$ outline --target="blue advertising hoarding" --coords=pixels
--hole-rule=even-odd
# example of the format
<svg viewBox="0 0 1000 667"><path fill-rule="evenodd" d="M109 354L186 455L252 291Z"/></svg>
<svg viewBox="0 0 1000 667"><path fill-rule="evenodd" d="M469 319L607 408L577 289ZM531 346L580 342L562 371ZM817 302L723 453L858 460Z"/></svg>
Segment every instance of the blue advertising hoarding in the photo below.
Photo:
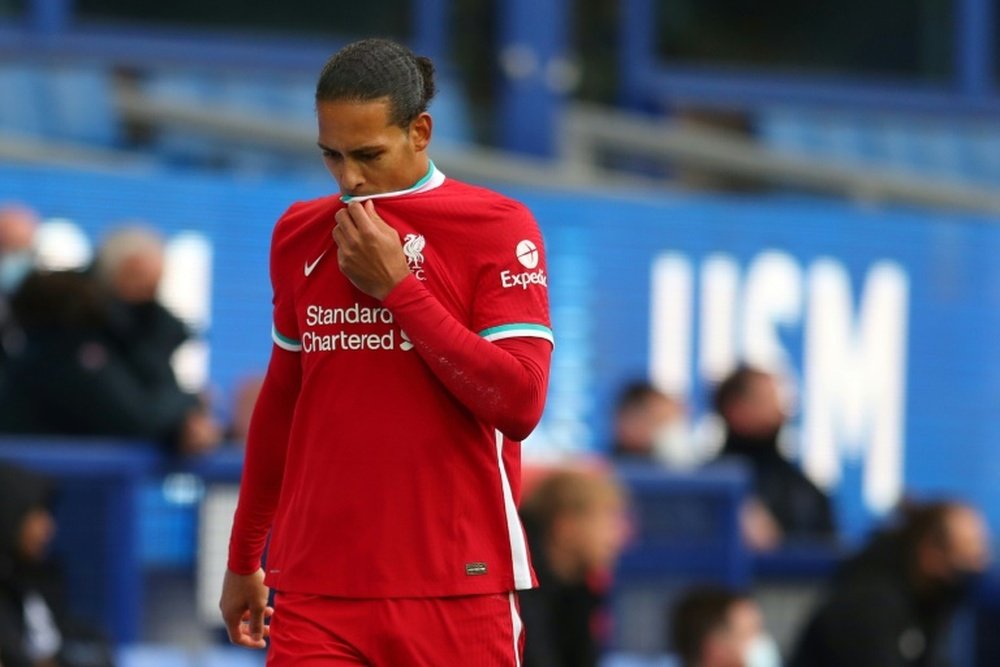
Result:
<svg viewBox="0 0 1000 667"><path fill-rule="evenodd" d="M526 445L527 456L605 449L609 440L609 411L618 387L627 380L647 376L688 402L698 457L711 453L701 444L711 429L704 412L712 384L741 360L780 370L794 418L789 450L814 478L833 492L846 534L857 537L904 493L960 495L984 507L995 530L1000 528L1000 454L993 443L999 431L1000 355L1000 228L990 219L928 211L864 208L828 200L780 197L718 197L665 194L579 194L520 189L509 191L533 209L546 237L556 346L548 405L541 427ZM255 182L169 174L111 175L63 170L0 167L0 200L18 199L36 206L46 218L66 219L93 241L122 221L142 219L160 228L171 241L168 298L202 334L202 342L187 360L224 413L239 379L263 371L270 346L270 295L266 270L270 232L277 217L293 201L331 193L331 181Z"/></svg>

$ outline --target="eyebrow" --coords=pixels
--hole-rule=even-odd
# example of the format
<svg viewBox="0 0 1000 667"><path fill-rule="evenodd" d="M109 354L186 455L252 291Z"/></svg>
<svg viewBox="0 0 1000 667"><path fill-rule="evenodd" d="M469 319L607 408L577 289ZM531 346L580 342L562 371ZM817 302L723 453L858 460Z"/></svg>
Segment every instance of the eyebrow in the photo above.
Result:
<svg viewBox="0 0 1000 667"><path fill-rule="evenodd" d="M367 145L347 151L352 155L383 151L384 147L380 145ZM322 150L334 153L340 153L340 151L335 150L326 146L320 142L317 142L317 146Z"/></svg>

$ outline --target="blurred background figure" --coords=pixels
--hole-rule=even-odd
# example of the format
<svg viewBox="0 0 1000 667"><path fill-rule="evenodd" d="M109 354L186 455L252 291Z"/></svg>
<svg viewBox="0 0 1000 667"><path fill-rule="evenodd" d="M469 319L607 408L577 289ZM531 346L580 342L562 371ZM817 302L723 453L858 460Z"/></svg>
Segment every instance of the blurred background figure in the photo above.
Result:
<svg viewBox="0 0 1000 667"><path fill-rule="evenodd" d="M180 454L198 454L212 450L221 440L221 431L199 396L186 393L179 387L170 362L175 349L188 337L187 327L155 300L163 265L163 244L155 232L134 226L111 234L100 248L93 273L70 271L35 271L28 274L10 300L12 316L24 336L24 348L11 357L0 386L0 432L129 437L155 441Z"/></svg>
<svg viewBox="0 0 1000 667"><path fill-rule="evenodd" d="M636 381L626 385L620 392L615 406L614 423L614 440L611 450L612 457L619 462L651 462L660 461L670 465L687 466L691 460L688 445L684 405L678 400L662 392L647 381Z"/></svg>
<svg viewBox="0 0 1000 667"><path fill-rule="evenodd" d="M552 473L538 484L524 500L521 511L540 588L521 592L520 601L526 639L523 667L595 667L610 630L605 602L610 582L610 574L626 542L628 534L626 493L608 472L601 470L560 470Z"/></svg>
<svg viewBox="0 0 1000 667"><path fill-rule="evenodd" d="M245 445L252 413L263 384L263 375L257 374L245 378L237 384L232 403L232 412L226 439L240 445Z"/></svg>
<svg viewBox="0 0 1000 667"><path fill-rule="evenodd" d="M0 591L0 659L5 667L103 667L111 665L110 653L105 643L97 634L68 618L65 612L63 600L65 593L58 568L48 558L48 549L56 531L55 521L48 507L51 490L46 480L25 470L0 463Z"/></svg>
<svg viewBox="0 0 1000 667"><path fill-rule="evenodd" d="M39 222L39 216L33 209L21 204L2 204L0 208L0 374L10 350L18 348L23 342L11 315L9 301L11 296L34 266L35 235Z"/></svg>
<svg viewBox="0 0 1000 667"><path fill-rule="evenodd" d="M221 428L211 415L201 397L192 397L180 388L172 364L174 354L191 335L186 325L159 302L157 298L164 273L164 244L162 236L155 230L143 224L132 224L121 227L107 236L98 250L94 268L96 276L108 295L108 330L111 340L140 383L154 395L194 399L186 412L176 436L180 450L187 454L203 453L214 449L222 439Z"/></svg>
<svg viewBox="0 0 1000 667"><path fill-rule="evenodd" d="M725 427L725 440L719 459L736 459L749 464L753 478L752 487L755 498L745 507L742 516L744 536L749 547L759 551L774 549L785 540L832 540L835 536L835 526L829 498L783 455L779 448L778 438L787 418L780 396L776 376L758 369L743 366L736 369L719 384L714 395L714 406Z"/></svg>
<svg viewBox="0 0 1000 667"><path fill-rule="evenodd" d="M806 628L791 664L797 667L941 667L951 664L948 658L947 632L954 613L990 564L988 536L983 517L975 508L954 500L904 506L899 523L875 535L861 553L844 564L831 583L828 597L820 606Z"/></svg>
<svg viewBox="0 0 1000 667"><path fill-rule="evenodd" d="M762 614L756 603L747 595L723 587L696 587L684 593L672 608L670 636L681 667L780 667L781 658L775 643L766 630Z"/></svg>

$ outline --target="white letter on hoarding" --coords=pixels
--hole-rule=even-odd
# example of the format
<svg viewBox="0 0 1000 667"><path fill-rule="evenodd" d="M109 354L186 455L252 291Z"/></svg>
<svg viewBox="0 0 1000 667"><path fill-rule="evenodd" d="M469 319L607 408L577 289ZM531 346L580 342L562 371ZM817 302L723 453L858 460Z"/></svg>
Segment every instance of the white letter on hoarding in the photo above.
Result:
<svg viewBox="0 0 1000 667"><path fill-rule="evenodd" d="M891 508L902 492L908 301L908 279L903 268L893 262L882 262L871 268L865 281L857 321L854 322L850 278L843 266L832 259L821 259L811 267L808 285L809 296L804 348L803 464L810 476L823 486L830 487L840 479L842 453L852 458L864 457L863 498L871 509L882 513Z"/></svg>
<svg viewBox="0 0 1000 667"><path fill-rule="evenodd" d="M680 396L689 395L692 366L691 354L692 320L692 269L690 261L680 253L667 253L655 258L652 269L652 286L650 298L650 375L652 382L664 391Z"/></svg>
<svg viewBox="0 0 1000 667"><path fill-rule="evenodd" d="M732 370L737 362L736 341L736 326L739 283L739 269L737 261L731 256L723 254L713 254L706 259L702 266L701 279L699 340L700 344L700 376L711 383L719 382Z"/></svg>

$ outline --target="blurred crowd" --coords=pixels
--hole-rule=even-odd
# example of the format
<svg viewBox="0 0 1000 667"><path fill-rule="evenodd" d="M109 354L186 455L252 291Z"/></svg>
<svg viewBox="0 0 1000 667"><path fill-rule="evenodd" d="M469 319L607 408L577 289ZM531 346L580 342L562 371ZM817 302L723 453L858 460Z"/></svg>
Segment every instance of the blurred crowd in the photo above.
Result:
<svg viewBox="0 0 1000 667"><path fill-rule="evenodd" d="M667 600L661 645L669 647L676 662L622 662L629 665L710 667L941 667L952 664L949 637L952 620L990 564L990 539L980 510L959 500L906 501L852 553L842 548L831 500L786 454L790 415L780 375L758 368L741 365L720 381L709 398L717 422L716 443L696 443L685 402L642 380L624 385L614 407L610 459L583 468L557 469L529 487L521 509L541 587L521 596L527 635L525 667L595 667L611 633L610 576L635 532L627 490L616 481L615 466L640 466L689 472L718 465L737 465L747 473L750 491L739 513L740 540L748 551L762 554L807 546L845 555L792 637L781 648L768 630L768 620L750 590L734 590L714 581L694 583Z"/></svg>
<svg viewBox="0 0 1000 667"><path fill-rule="evenodd" d="M207 397L183 390L171 364L177 351L193 334L187 325L157 300L164 271L164 239L145 224L124 224L102 239L91 265L74 271L50 268L36 256L37 213L24 205L0 205L0 433L125 438L156 443L177 456L201 455L245 436L261 381L254 377L237 389L228 426L216 419ZM800 544L838 546L838 531L830 498L789 458L783 439L790 421L779 374L741 365L720 381L709 401L720 428L714 446L695 445L686 404L643 380L624 385L614 406L608 459L547 470L526 484L521 512L541 588L522 594L521 606L527 637L524 667L595 667L608 643L614 623L609 600L616 563L638 530L631 513L629 493L614 472L621 465L690 471L721 464L738 466L747 473L750 491L739 512L739 539L750 552L765 553ZM955 499L903 505L855 554L843 560L795 642L783 648L785 664L795 667L935 667L946 664L948 625L975 582L989 565L989 541L981 512ZM0 476L0 666L109 665L99 634L82 628L63 614L56 572L45 555L55 529L49 484L25 472L3 467ZM768 667L782 664L782 653L767 631L767 618L750 593L705 581L665 601L663 641L683 667Z"/></svg>
<svg viewBox="0 0 1000 667"><path fill-rule="evenodd" d="M39 214L22 204L0 205L0 433L81 436L111 436L153 442L181 456L211 452L226 438L244 437L259 383L251 382L240 388L231 426L228 430L215 418L206 396L186 392L179 383L173 367L174 355L192 335L188 326L161 304L157 297L164 273L164 240L155 229L141 223L123 224L102 239L91 265L81 270L54 270L37 256L35 238L39 225Z"/></svg>

